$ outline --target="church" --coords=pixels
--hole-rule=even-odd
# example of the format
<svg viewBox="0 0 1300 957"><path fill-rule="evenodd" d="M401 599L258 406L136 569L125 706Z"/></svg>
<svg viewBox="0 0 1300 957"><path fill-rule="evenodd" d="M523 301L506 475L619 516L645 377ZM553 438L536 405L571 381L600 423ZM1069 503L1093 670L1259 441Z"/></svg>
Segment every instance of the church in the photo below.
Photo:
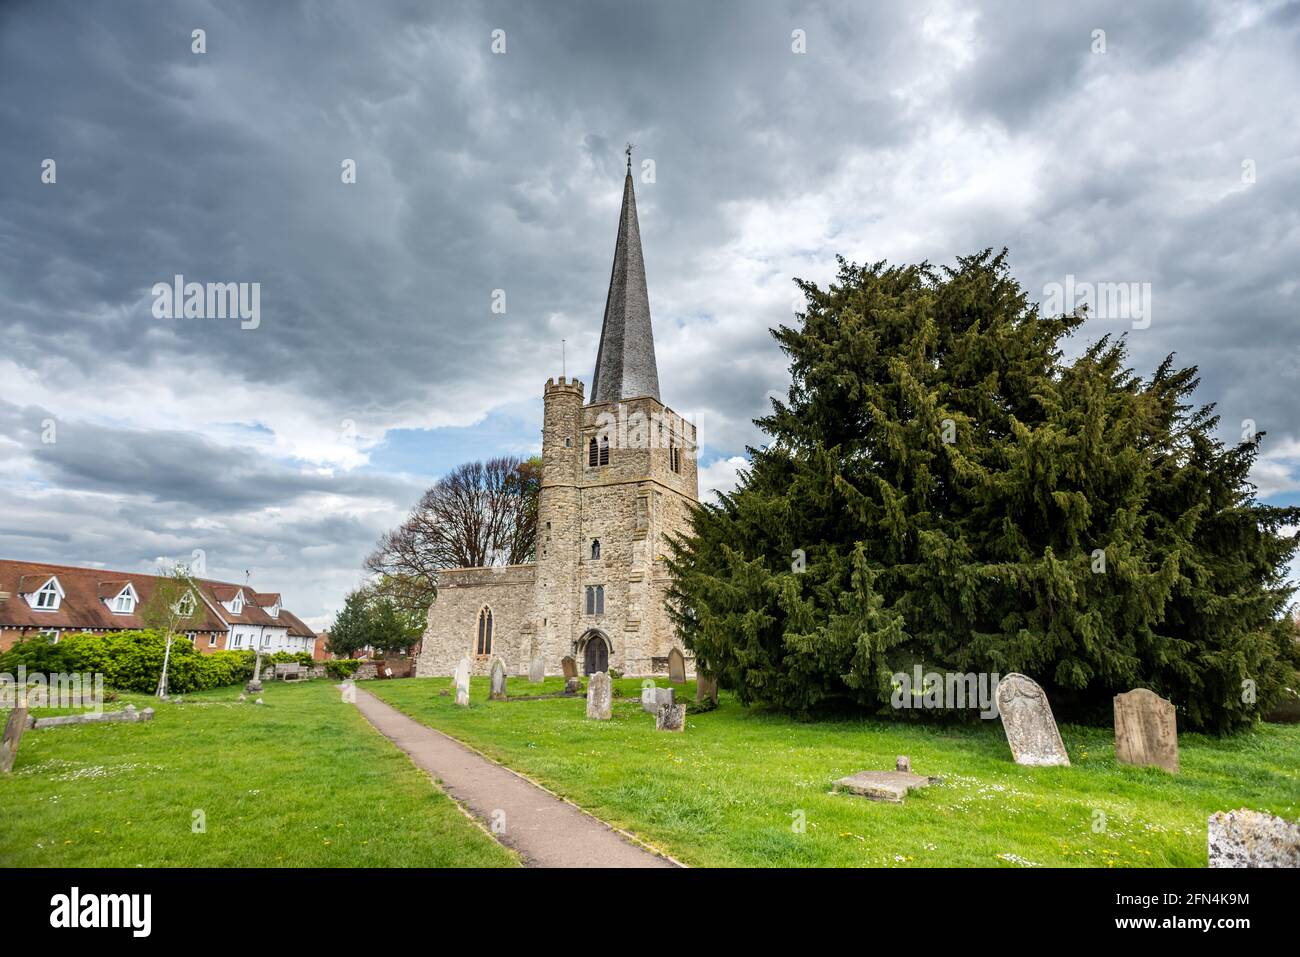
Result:
<svg viewBox="0 0 1300 957"><path fill-rule="evenodd" d="M494 658L502 658L509 673L525 674L540 655L546 674L560 674L562 659L571 655L582 674L615 669L630 677L666 673L671 649L681 647L665 607L669 578L665 560L670 536L685 534L698 494L695 427L661 402L649 303L629 157L608 293L590 397L579 380L562 377L545 382L541 481L535 563L445 570L440 573L437 596L429 611L416 675L447 675L468 655L475 673L486 674Z"/></svg>

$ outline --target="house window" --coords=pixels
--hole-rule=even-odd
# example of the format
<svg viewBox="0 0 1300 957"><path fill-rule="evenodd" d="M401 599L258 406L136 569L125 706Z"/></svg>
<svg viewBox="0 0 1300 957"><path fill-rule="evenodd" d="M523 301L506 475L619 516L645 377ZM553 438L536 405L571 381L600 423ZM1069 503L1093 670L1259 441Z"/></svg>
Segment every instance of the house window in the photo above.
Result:
<svg viewBox="0 0 1300 957"><path fill-rule="evenodd" d="M209 647L217 647L217 637L215 633L209 633L208 639L208 643Z"/></svg>
<svg viewBox="0 0 1300 957"><path fill-rule="evenodd" d="M585 590L586 598L586 604L585 611L587 615L603 615L604 611L604 592L603 585L588 585Z"/></svg>
<svg viewBox="0 0 1300 957"><path fill-rule="evenodd" d="M192 592L186 592L179 600L173 610L182 617L189 617L195 610L196 601Z"/></svg>
<svg viewBox="0 0 1300 957"><path fill-rule="evenodd" d="M34 608L40 610L55 610L59 607L60 599L57 583L52 579L43 586L36 594Z"/></svg>
<svg viewBox="0 0 1300 957"><path fill-rule="evenodd" d="M492 647L493 617L490 608L485 607L479 612L476 648L476 654L482 656L490 655Z"/></svg>
<svg viewBox="0 0 1300 957"><path fill-rule="evenodd" d="M40 636L46 639L51 644L57 644L59 640L59 631L56 629L44 629L39 632Z"/></svg>
<svg viewBox="0 0 1300 957"><path fill-rule="evenodd" d="M116 613L130 613L134 610L135 604L135 598L128 588L119 594L114 600L113 611Z"/></svg>
<svg viewBox="0 0 1300 957"><path fill-rule="evenodd" d="M599 560L601 556L601 545L599 539L593 539L591 545L591 560Z"/></svg>

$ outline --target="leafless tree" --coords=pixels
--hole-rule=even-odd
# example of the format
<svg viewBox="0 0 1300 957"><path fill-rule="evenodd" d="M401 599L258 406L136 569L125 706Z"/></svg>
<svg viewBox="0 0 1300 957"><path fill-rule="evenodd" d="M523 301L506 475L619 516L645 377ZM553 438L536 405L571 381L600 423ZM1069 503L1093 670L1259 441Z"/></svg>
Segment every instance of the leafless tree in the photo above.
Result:
<svg viewBox="0 0 1300 957"><path fill-rule="evenodd" d="M372 587L393 600L400 608L423 614L435 596L439 569L525 563L533 558L537 529L537 499L541 475L540 461L504 457L459 465L427 490L403 524L382 536L364 565L379 578Z"/></svg>

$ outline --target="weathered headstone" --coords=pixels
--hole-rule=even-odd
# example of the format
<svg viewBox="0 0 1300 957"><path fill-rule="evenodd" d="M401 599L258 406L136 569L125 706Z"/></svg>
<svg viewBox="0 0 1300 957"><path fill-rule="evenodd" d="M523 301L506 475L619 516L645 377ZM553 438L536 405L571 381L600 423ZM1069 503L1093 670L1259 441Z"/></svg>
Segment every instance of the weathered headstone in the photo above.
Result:
<svg viewBox="0 0 1300 957"><path fill-rule="evenodd" d="M11 710L8 717L0 744L0 773L6 773L10 772L15 762L20 742L28 723L28 709L25 705Z"/></svg>
<svg viewBox="0 0 1300 957"><path fill-rule="evenodd" d="M566 679L578 677L578 673L575 659L571 656L564 656L561 660L563 674Z"/></svg>
<svg viewBox="0 0 1300 957"><path fill-rule="evenodd" d="M665 731L681 732L685 730L685 722L686 706L666 703L659 706L656 712L656 730Z"/></svg>
<svg viewBox="0 0 1300 957"><path fill-rule="evenodd" d="M581 693L582 689L581 678L576 677L570 677L565 679L565 684L564 693L567 695L575 695Z"/></svg>
<svg viewBox="0 0 1300 957"><path fill-rule="evenodd" d="M696 703L702 703L707 699L715 706L718 701L718 684L715 676L701 672L697 668L697 676Z"/></svg>
<svg viewBox="0 0 1300 957"><path fill-rule="evenodd" d="M910 757L905 755L901 755L896 758L896 771L910 773L911 771Z"/></svg>
<svg viewBox="0 0 1300 957"><path fill-rule="evenodd" d="M1179 758L1174 704L1147 689L1136 689L1113 698L1116 757L1118 762L1141 766L1157 766L1175 774L1179 773Z"/></svg>
<svg viewBox="0 0 1300 957"><path fill-rule="evenodd" d="M604 720L610 720L612 713L612 690L611 679L607 672L597 672L589 677L588 685L586 714L589 719Z"/></svg>
<svg viewBox="0 0 1300 957"><path fill-rule="evenodd" d="M453 675L455 683L456 695L456 704L463 707L469 705L469 683L471 664L467 657L463 657L457 666Z"/></svg>
<svg viewBox="0 0 1300 957"><path fill-rule="evenodd" d="M641 705L644 712L654 714L657 710L658 706L655 686L652 684L643 685L641 695Z"/></svg>
<svg viewBox="0 0 1300 957"><path fill-rule="evenodd" d="M668 657L669 681L674 684L683 684L686 682L685 659L683 653L675 647L670 650Z"/></svg>
<svg viewBox="0 0 1300 957"><path fill-rule="evenodd" d="M532 683L541 683L545 677L545 665L544 658L541 654L534 656L531 662L529 672L529 681Z"/></svg>
<svg viewBox="0 0 1300 957"><path fill-rule="evenodd" d="M493 660L490 675L490 700L502 701L507 699L506 684L506 671L504 663L500 658Z"/></svg>
<svg viewBox="0 0 1300 957"><path fill-rule="evenodd" d="M1217 812L1209 817L1207 834L1208 852L1208 866L1214 868L1300 868L1300 824L1267 814L1246 809L1240 809L1235 811Z"/></svg>
<svg viewBox="0 0 1300 957"><path fill-rule="evenodd" d="M1070 762L1052 713L1046 694L1036 682L1022 674L1012 673L1002 678L997 686L996 699L1002 723L1016 763L1029 766L1069 766Z"/></svg>

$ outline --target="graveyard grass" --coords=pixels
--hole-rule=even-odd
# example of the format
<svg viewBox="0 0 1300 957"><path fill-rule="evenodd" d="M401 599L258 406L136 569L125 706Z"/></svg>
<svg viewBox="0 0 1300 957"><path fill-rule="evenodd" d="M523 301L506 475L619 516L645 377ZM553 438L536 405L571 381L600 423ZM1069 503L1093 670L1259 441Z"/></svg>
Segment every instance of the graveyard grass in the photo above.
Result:
<svg viewBox="0 0 1300 957"><path fill-rule="evenodd" d="M156 708L156 718L148 723L96 725L25 731L13 773L0 776L0 866L286 866L515 866L519 861L466 816L349 704L343 703L333 682L320 680L295 684L267 683L263 705L237 702L238 686L185 696L179 705L129 693L104 707L113 711L128 703ZM193 811L204 812L206 833L193 833Z"/></svg>
<svg viewBox="0 0 1300 957"><path fill-rule="evenodd" d="M687 864L698 866L971 866L1206 867L1206 818L1215 811L1246 807L1296 819L1300 814L1300 725L1261 725L1251 733L1222 739L1180 734L1181 775L1116 764L1112 728L1061 726L1072 768L1027 768L1014 764L999 721L947 727L861 718L801 723L784 716L744 708L724 691L718 710L688 714L685 734L658 732L638 701L641 679L616 679L612 721L587 720L583 698L489 702L487 678L473 678L468 709L439 694L450 686L447 677L357 683L403 712L466 743ZM835 779L866 769L889 770L904 753L918 774L942 776L943 782L911 793L901 806L830 792ZM507 692L519 696L562 691L563 678L548 678L541 686L511 675ZM678 690L678 701L694 702L694 682Z"/></svg>

